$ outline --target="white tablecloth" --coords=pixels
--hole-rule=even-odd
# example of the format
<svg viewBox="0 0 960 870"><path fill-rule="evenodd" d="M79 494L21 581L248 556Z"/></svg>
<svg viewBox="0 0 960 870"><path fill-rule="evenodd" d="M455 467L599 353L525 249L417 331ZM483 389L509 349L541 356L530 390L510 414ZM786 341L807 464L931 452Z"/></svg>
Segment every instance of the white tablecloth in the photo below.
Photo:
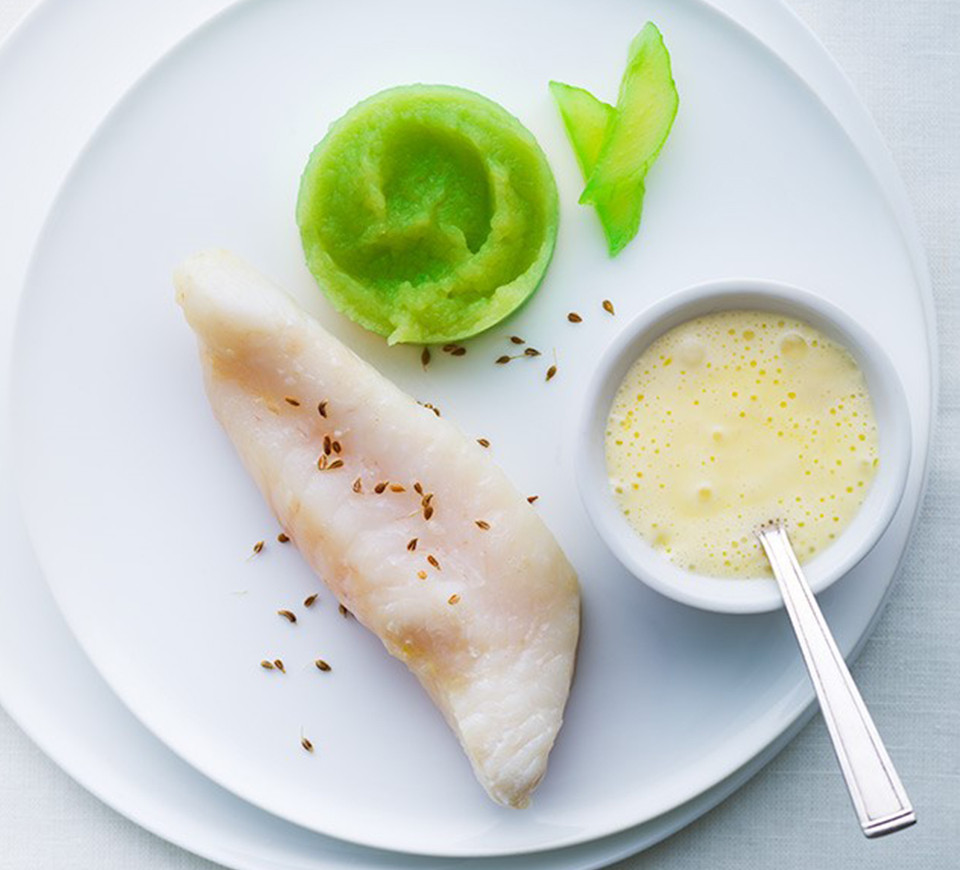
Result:
<svg viewBox="0 0 960 870"><path fill-rule="evenodd" d="M616 866L623 870L696 870L767 870L843 870L867 866L876 870L925 870L960 867L960 577L960 535L952 523L960 513L958 426L960 422L960 101L960 2L956 0L791 0L846 70L876 119L907 184L929 257L939 317L942 393L932 473L918 533L884 616L853 670L918 811L920 825L881 841L866 841L858 831L819 715L762 774L708 815L665 842ZM156 838L109 809L66 776L0 711L0 870L176 870L210 870L215 866ZM37 0L0 0L1 38Z"/></svg>

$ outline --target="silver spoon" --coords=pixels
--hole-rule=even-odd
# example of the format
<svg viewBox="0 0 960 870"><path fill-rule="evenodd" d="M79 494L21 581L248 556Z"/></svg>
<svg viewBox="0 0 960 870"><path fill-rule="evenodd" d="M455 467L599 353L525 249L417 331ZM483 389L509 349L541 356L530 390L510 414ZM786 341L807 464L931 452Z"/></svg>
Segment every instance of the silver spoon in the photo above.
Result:
<svg viewBox="0 0 960 870"><path fill-rule="evenodd" d="M864 834L869 838L882 836L913 825L916 821L916 815L851 675L839 651L812 592L802 572L782 520L772 520L755 529L755 534L769 559L819 701L839 763Z"/></svg>

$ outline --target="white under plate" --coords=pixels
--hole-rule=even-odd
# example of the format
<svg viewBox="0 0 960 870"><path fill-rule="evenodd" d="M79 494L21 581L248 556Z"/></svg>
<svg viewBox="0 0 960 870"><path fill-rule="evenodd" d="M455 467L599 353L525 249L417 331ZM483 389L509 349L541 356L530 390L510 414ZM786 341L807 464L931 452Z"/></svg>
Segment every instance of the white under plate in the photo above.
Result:
<svg viewBox="0 0 960 870"><path fill-rule="evenodd" d="M485 3L482 14L439 2L326 4L265 0L242 4L182 44L121 103L82 156L51 214L24 295L15 371L21 493L38 556L65 616L93 662L138 718L193 765L249 801L318 832L392 849L448 855L489 855L555 848L600 837L670 812L738 771L791 728L811 697L783 616L726 617L692 611L661 598L625 575L590 530L575 493L572 419L595 352L627 317L672 288L724 274L762 274L821 290L859 318L887 347L910 394L916 449L907 498L881 546L857 571L824 596L825 608L845 650L862 639L891 579L915 512L926 459L932 383L924 295L898 220L862 156L812 91L760 43L703 4L613 2L594 9L575 2ZM210 244L230 245L295 291L350 344L408 390L439 405L467 431L491 438L497 458L524 490L541 494L540 508L582 575L586 616L577 681L550 771L531 810L516 814L488 804L449 732L412 678L354 623L339 618L328 594L293 627L276 617L276 608L295 605L316 583L291 549L274 544L248 562L251 543L277 530L204 405L192 339L173 305L168 272L179 257ZM299 169L326 124L355 101L384 86L418 79L470 86L501 101L536 133L554 166L564 203L557 257L539 294L507 327L470 344L467 358L440 358L424 375L412 349L390 349L329 313L302 267L292 212ZM580 179L544 83L560 77L612 98L628 40L648 16L659 23L671 48L682 101L676 128L651 180L641 237L619 260L607 262L593 215L574 206ZM545 385L540 362L492 366L509 331L558 356L560 375ZM262 672L257 662L279 654L288 663L288 677ZM319 654L334 663L333 675L318 675L308 664ZM298 746L301 728L319 748L310 757ZM600 311L602 298L615 300L617 320ZM569 309L585 314L581 327L564 321Z"/></svg>

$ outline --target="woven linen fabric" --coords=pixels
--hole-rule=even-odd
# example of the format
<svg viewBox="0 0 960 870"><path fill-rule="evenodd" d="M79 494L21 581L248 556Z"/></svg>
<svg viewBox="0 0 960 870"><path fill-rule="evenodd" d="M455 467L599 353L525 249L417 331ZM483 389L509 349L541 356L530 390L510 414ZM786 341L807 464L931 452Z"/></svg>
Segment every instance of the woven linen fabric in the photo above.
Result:
<svg viewBox="0 0 960 870"><path fill-rule="evenodd" d="M666 841L615 866L621 870L835 870L868 867L872 870L930 870L960 866L960 574L960 536L955 528L960 509L960 207L960 4L953 0L792 0L793 8L806 20L846 71L875 118L901 172L918 219L931 270L939 320L941 392L939 416L929 488L913 543L884 615L852 669L918 811L918 826L880 841L866 841L860 834L819 715L761 774L709 814ZM0 870L211 870L216 866L156 838L99 802L60 770L0 710ZM34 0L0 0L0 38L33 4Z"/></svg>

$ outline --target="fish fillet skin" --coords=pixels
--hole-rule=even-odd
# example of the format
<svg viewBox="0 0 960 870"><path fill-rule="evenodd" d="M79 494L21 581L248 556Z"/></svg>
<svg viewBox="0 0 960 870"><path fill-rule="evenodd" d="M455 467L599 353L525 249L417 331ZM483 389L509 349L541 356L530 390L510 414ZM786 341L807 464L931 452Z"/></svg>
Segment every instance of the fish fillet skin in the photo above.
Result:
<svg viewBox="0 0 960 870"><path fill-rule="evenodd" d="M578 581L572 568L549 530L484 449L406 394L324 330L284 292L235 255L225 251L205 251L190 257L175 273L176 298L198 338L207 395L214 412L286 533L344 606L415 674L457 735L482 786L498 804L523 808L546 770L548 756L560 727L574 669L580 621ZM425 509L415 484L430 498Z"/></svg>

